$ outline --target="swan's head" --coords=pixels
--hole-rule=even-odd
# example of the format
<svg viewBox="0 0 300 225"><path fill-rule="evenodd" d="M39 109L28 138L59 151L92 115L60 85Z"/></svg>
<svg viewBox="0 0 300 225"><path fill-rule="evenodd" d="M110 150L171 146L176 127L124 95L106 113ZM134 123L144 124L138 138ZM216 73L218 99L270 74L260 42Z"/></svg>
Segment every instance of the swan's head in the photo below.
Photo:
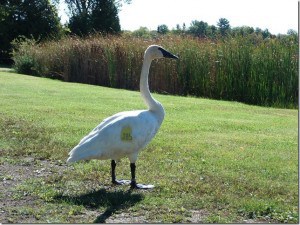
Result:
<svg viewBox="0 0 300 225"><path fill-rule="evenodd" d="M160 46L156 45L151 45L146 49L145 53L145 57L150 57L151 60L155 59L164 58L169 58L178 59L178 57L169 52Z"/></svg>

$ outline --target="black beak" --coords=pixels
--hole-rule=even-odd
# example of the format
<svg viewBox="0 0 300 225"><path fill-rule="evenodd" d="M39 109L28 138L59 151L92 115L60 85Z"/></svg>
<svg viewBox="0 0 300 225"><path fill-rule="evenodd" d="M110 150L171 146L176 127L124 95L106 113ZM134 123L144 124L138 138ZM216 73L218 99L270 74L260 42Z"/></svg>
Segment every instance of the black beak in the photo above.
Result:
<svg viewBox="0 0 300 225"><path fill-rule="evenodd" d="M168 58L179 59L177 56L172 54L164 49L160 47L158 49L160 50L165 58Z"/></svg>

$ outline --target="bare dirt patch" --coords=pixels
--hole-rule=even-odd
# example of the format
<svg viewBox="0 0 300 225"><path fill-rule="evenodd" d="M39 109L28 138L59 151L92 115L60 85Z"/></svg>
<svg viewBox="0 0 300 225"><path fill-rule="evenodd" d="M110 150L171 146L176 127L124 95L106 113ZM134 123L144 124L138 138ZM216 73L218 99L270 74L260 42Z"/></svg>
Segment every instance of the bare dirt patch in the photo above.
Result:
<svg viewBox="0 0 300 225"><path fill-rule="evenodd" d="M59 171L63 172L66 166L64 165L57 165L51 161L45 160L36 160L30 157L28 157L21 160L9 160L5 161L0 164L0 187L1 191L0 198L0 223L13 223L17 222L28 223L37 222L37 220L31 216L19 218L14 218L14 214L15 207L20 207L24 206L33 208L38 206L41 200L36 197L30 196L27 192L20 193L15 191L15 188L20 184L28 179L40 177L45 177L50 175Z"/></svg>
<svg viewBox="0 0 300 225"><path fill-rule="evenodd" d="M129 213L119 213L121 214L116 214L112 216L105 221L107 223L149 223L149 221L147 221L145 216L133 216Z"/></svg>
<svg viewBox="0 0 300 225"><path fill-rule="evenodd" d="M203 223L203 220L210 214L205 210L191 210L192 215L190 219L188 219L189 222L194 223Z"/></svg>

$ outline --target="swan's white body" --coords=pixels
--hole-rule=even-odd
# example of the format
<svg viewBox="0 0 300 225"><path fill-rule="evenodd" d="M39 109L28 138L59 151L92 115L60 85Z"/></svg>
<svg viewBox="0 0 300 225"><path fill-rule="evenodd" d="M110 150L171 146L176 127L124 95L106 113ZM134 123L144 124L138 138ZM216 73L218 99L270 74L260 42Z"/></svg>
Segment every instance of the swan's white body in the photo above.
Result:
<svg viewBox="0 0 300 225"><path fill-rule="evenodd" d="M131 164L132 182L132 187L137 187L135 181L135 164L139 151L143 149L151 140L156 134L162 123L165 114L163 106L151 96L151 94L149 90L148 81L149 68L153 59L166 57L167 58L178 58L159 46L153 45L147 48L144 55L144 60L140 80L140 89L141 95L149 109L147 110L126 111L118 113L105 119L76 145L69 153L69 157L66 162L73 162L81 160L96 159L113 159L112 170L112 182L116 184L114 171L115 165L115 161L119 161L122 157L128 157Z"/></svg>
<svg viewBox="0 0 300 225"><path fill-rule="evenodd" d="M107 118L82 139L78 145L74 147L69 154L70 156L67 162L72 162L80 160L95 159L112 159L117 161L127 156L132 164L136 161L139 150L140 150L146 146L156 134L162 122L163 117L159 119L156 114L149 110L121 112ZM131 131L130 135L132 140L122 140L122 129L130 127Z"/></svg>

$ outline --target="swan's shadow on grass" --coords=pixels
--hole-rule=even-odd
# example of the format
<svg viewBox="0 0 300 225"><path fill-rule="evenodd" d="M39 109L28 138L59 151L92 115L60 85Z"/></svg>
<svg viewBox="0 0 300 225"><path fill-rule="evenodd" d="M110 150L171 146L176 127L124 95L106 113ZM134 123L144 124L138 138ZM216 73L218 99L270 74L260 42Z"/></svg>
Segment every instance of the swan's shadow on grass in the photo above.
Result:
<svg viewBox="0 0 300 225"><path fill-rule="evenodd" d="M96 209L100 207L107 207L105 211L94 220L94 223L103 223L114 213L119 210L128 208L132 206L143 199L143 195L138 193L132 193L131 190L127 191L114 191L110 192L105 189L100 189L100 190L77 196L69 196L59 195L55 197L55 200L60 201L68 202L70 204L81 205L88 209Z"/></svg>

